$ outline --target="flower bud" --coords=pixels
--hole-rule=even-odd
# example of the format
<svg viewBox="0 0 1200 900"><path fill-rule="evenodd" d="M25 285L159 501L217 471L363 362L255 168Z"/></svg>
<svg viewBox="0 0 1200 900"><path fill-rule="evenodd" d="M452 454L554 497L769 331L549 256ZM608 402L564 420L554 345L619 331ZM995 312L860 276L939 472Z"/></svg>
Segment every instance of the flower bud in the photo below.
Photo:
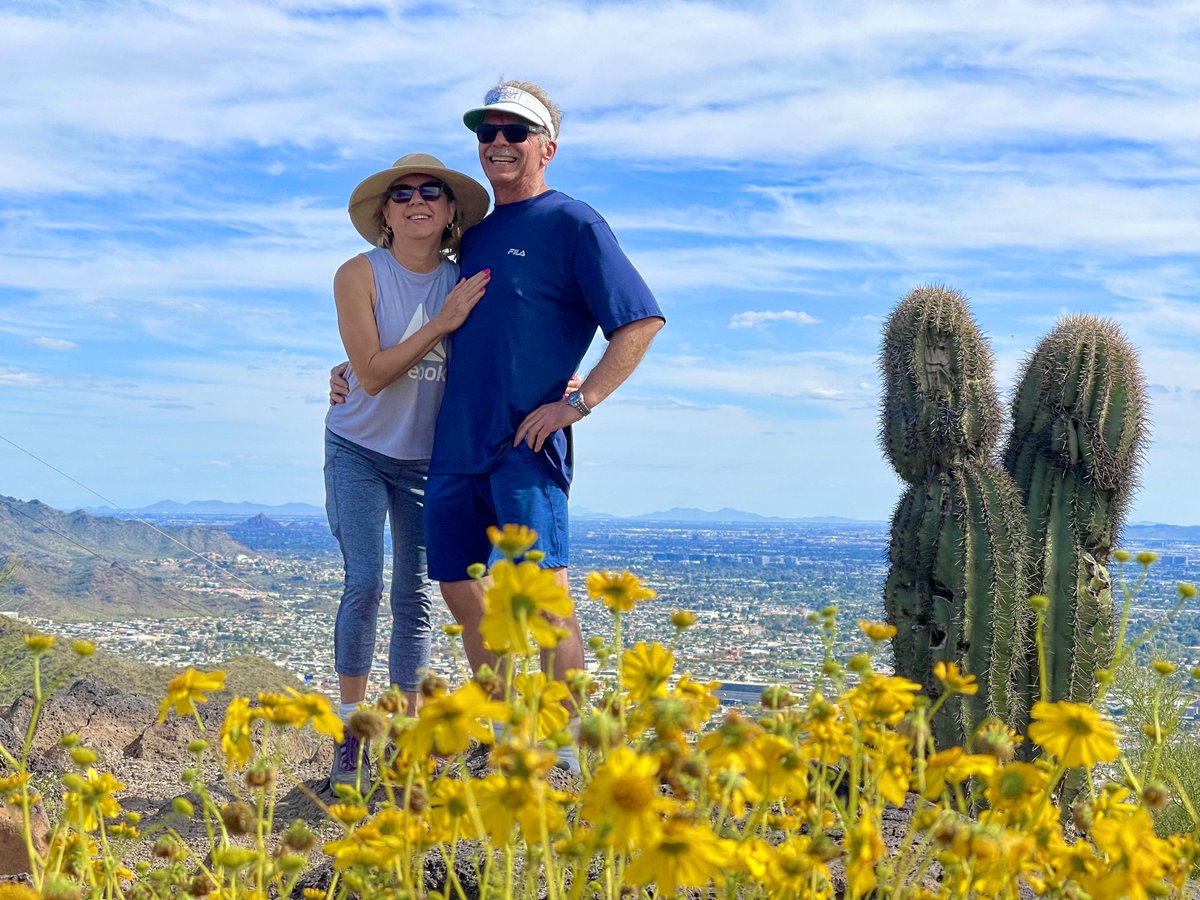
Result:
<svg viewBox="0 0 1200 900"><path fill-rule="evenodd" d="M191 802L184 797L176 797L172 802L173 808L176 813L184 817L190 818L194 812L194 808Z"/></svg>
<svg viewBox="0 0 1200 900"><path fill-rule="evenodd" d="M848 666L851 671L861 674L871 671L871 658L869 653L857 653L848 660Z"/></svg>
<svg viewBox="0 0 1200 900"><path fill-rule="evenodd" d="M39 634L25 634L23 638L25 645L32 655L39 656L49 651L53 646L55 642L55 637L51 635Z"/></svg>
<svg viewBox="0 0 1200 900"><path fill-rule="evenodd" d="M92 749L81 746L72 747L69 753L74 763L82 768L89 766L95 763L98 755Z"/></svg>
<svg viewBox="0 0 1200 900"><path fill-rule="evenodd" d="M274 783L275 777L274 770L264 762L260 761L245 771L244 779L247 786L251 789L268 788Z"/></svg>
<svg viewBox="0 0 1200 900"><path fill-rule="evenodd" d="M1166 785L1161 782L1153 782L1145 785L1141 795L1143 805L1156 812L1162 811L1167 806L1171 799L1170 793Z"/></svg>
<svg viewBox="0 0 1200 900"><path fill-rule="evenodd" d="M283 834L282 841L283 846L298 853L305 854L312 850L317 844L317 835L311 831L303 820L296 819Z"/></svg>
<svg viewBox="0 0 1200 900"><path fill-rule="evenodd" d="M351 715L348 724L348 729L351 734L361 739L368 740L376 739L383 735L387 728L387 722L377 711L369 709L358 709Z"/></svg>
<svg viewBox="0 0 1200 900"><path fill-rule="evenodd" d="M695 613L689 610L677 610L671 613L670 619L674 627L680 631L685 630L693 626L697 622L697 617Z"/></svg>
<svg viewBox="0 0 1200 900"><path fill-rule="evenodd" d="M761 705L766 709L776 710L792 706L798 701L796 695L792 694L786 685L780 684L773 684L765 687L761 695Z"/></svg>
<svg viewBox="0 0 1200 900"><path fill-rule="evenodd" d="M236 800L228 803L221 807L221 818L226 827L231 834L240 835L250 834L253 830L257 819L255 810L246 801Z"/></svg>
<svg viewBox="0 0 1200 900"><path fill-rule="evenodd" d="M277 858L276 862L282 872L286 874L294 874L303 870L307 864L307 860L305 856L293 853L283 853Z"/></svg>

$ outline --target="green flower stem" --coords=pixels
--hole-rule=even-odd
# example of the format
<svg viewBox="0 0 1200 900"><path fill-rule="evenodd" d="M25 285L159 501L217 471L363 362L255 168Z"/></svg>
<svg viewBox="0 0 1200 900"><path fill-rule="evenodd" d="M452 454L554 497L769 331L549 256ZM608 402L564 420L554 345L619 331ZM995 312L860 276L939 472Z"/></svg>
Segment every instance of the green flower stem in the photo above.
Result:
<svg viewBox="0 0 1200 900"><path fill-rule="evenodd" d="M1037 609L1036 614L1035 638L1039 668L1040 698L1043 702L1048 702L1050 697L1050 688L1045 641L1045 619L1046 613L1044 609Z"/></svg>

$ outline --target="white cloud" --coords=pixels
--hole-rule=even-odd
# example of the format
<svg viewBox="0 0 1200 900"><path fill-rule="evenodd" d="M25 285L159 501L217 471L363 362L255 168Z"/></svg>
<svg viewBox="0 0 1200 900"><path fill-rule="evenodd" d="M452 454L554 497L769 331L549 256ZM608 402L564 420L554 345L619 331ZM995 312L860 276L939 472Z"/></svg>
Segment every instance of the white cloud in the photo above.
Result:
<svg viewBox="0 0 1200 900"><path fill-rule="evenodd" d="M34 373L27 372L11 367L0 367L0 387L27 387L42 384L42 379Z"/></svg>
<svg viewBox="0 0 1200 900"><path fill-rule="evenodd" d="M30 343L41 348L50 350L59 351L72 350L77 349L78 344L70 340L55 338L40 337L32 340Z"/></svg>
<svg viewBox="0 0 1200 900"><path fill-rule="evenodd" d="M740 329L753 328L772 322L786 322L798 325L806 325L817 324L821 321L802 311L792 310L784 310L780 311L746 311L737 313L732 316L729 323L729 328Z"/></svg>

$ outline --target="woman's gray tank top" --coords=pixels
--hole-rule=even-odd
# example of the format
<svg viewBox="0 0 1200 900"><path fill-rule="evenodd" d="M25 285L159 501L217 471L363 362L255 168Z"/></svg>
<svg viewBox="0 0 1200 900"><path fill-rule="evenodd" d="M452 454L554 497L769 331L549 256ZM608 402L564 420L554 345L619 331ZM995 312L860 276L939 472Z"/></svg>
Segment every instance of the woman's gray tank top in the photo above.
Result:
<svg viewBox="0 0 1200 900"><path fill-rule="evenodd" d="M364 391L353 373L349 376L350 389L345 403L332 406L326 416L326 426L335 434L376 452L401 460L427 460L431 454L435 423L445 387L447 356L445 344L440 341L410 370L373 397ZM393 346L412 334L436 314L459 277L458 265L446 260L431 274L414 273L401 266L387 248L376 248L365 254L372 267L376 291L375 318L382 349Z"/></svg>

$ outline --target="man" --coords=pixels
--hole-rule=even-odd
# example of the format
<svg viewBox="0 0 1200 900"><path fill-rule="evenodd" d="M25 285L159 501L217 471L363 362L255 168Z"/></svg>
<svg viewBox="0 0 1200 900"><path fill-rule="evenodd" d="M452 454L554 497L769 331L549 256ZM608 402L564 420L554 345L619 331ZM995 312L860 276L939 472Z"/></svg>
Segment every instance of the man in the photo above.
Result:
<svg viewBox="0 0 1200 900"><path fill-rule="evenodd" d="M566 587L569 561L567 500L572 474L570 430L632 374L665 320L655 299L617 243L606 222L590 207L546 186L546 169L556 154L561 112L538 85L510 81L487 92L483 106L467 111L463 122L477 134L480 162L495 196L495 210L463 237L460 273L467 278L486 268L491 274L485 294L450 341L450 360L445 395L438 419L425 499L428 569L462 630L466 655L474 670L494 662L478 632L484 609L484 584L466 574L469 565L487 561L491 548L485 531L489 525L522 524L538 531L542 563ZM583 643L575 615L555 623L568 634L553 652L553 675L559 679L584 664ZM564 397L564 386L581 363L598 326L610 343L579 389Z"/></svg>
<svg viewBox="0 0 1200 900"><path fill-rule="evenodd" d="M467 576L467 567L488 557L487 525L524 524L538 531L543 567L551 570L567 586L568 546L567 497L573 471L568 429L604 400L632 373L665 320L655 300L617 243L605 221L588 206L546 186L546 170L556 153L561 113L539 86L510 81L489 91L482 106L467 111L463 122L478 135L480 163L496 198L493 212L463 237L461 274L466 278L487 267L491 272L488 291L453 337L446 391L437 425L425 506L430 577L441 581L442 594L463 631L466 656L474 668L491 661L477 629L483 613L483 584ZM554 651L554 676L561 679L569 668L583 668L583 644L575 616L561 624L569 635ZM578 390L564 397L563 387L578 367L598 326L610 343Z"/></svg>

